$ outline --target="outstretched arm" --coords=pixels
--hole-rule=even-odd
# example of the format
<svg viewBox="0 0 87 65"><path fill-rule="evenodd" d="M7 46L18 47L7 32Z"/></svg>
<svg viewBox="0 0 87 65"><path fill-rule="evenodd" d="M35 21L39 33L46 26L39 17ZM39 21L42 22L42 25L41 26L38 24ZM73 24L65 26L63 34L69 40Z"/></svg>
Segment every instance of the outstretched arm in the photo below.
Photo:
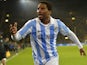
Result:
<svg viewBox="0 0 87 65"><path fill-rule="evenodd" d="M70 38L68 39L70 39L75 43L77 44L80 50L80 55L84 55L85 57L86 54L84 50L82 45L76 35L71 31L70 31L67 36Z"/></svg>
<svg viewBox="0 0 87 65"><path fill-rule="evenodd" d="M32 28L34 21L33 23L33 19L32 21L30 20L26 22L22 28L17 31L17 23L12 24L14 25L10 24L10 28L11 38L16 41L20 40L24 38L30 33L31 33Z"/></svg>
<svg viewBox="0 0 87 65"><path fill-rule="evenodd" d="M80 54L82 55L86 55L86 54L81 43L80 42L77 36L65 25L62 21L58 20L59 29L60 33L64 35L64 36L68 36L69 38L70 39L75 43L77 44L80 50Z"/></svg>

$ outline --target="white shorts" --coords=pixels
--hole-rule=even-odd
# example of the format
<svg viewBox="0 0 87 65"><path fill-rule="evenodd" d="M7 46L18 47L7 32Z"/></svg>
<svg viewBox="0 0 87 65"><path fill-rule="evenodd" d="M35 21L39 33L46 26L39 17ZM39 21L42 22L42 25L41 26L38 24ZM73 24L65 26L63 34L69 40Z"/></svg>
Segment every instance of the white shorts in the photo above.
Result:
<svg viewBox="0 0 87 65"><path fill-rule="evenodd" d="M48 62L43 65L59 65L59 57L52 57ZM38 63L34 63L34 65L40 65Z"/></svg>

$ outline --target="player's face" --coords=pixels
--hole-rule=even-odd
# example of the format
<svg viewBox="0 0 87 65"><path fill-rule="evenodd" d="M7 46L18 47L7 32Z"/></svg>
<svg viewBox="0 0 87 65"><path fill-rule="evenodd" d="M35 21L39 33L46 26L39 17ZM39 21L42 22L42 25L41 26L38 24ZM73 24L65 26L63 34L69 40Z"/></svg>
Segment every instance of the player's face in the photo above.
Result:
<svg viewBox="0 0 87 65"><path fill-rule="evenodd" d="M46 5L46 4L39 3L41 4L38 5L37 12L38 17L40 20L45 19L49 17L50 17L51 11L49 10L48 9Z"/></svg>

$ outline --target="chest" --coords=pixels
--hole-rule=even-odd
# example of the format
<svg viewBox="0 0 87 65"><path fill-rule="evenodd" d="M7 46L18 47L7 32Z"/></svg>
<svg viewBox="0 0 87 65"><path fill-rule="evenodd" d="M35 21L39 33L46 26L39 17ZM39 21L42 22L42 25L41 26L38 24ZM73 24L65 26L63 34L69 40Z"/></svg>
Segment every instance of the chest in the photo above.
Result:
<svg viewBox="0 0 87 65"><path fill-rule="evenodd" d="M55 25L53 24L45 26L40 24L35 24L37 25L33 27L32 31L32 35L37 37L38 38L46 38L44 39L48 38L46 39L54 38L55 34L56 36L58 32L58 25Z"/></svg>

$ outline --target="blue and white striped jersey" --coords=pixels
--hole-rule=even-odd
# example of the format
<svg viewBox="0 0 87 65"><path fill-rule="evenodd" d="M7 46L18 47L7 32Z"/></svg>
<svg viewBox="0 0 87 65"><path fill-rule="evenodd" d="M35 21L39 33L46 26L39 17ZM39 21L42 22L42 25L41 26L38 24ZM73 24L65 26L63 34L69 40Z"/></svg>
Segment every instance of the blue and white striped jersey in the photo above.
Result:
<svg viewBox="0 0 87 65"><path fill-rule="evenodd" d="M69 33L70 29L62 22L58 19L53 19L55 18L50 17L50 23L46 25L42 23L39 19L40 18L37 18L30 20L17 32L17 36L18 38L16 39L20 39L26 37L26 35L30 34L30 35L31 44L33 53L34 60L40 64L41 65L42 65L48 61L48 59L49 61L51 57L57 57L58 56L56 48L56 41L58 32L60 32L64 35L67 35Z"/></svg>

